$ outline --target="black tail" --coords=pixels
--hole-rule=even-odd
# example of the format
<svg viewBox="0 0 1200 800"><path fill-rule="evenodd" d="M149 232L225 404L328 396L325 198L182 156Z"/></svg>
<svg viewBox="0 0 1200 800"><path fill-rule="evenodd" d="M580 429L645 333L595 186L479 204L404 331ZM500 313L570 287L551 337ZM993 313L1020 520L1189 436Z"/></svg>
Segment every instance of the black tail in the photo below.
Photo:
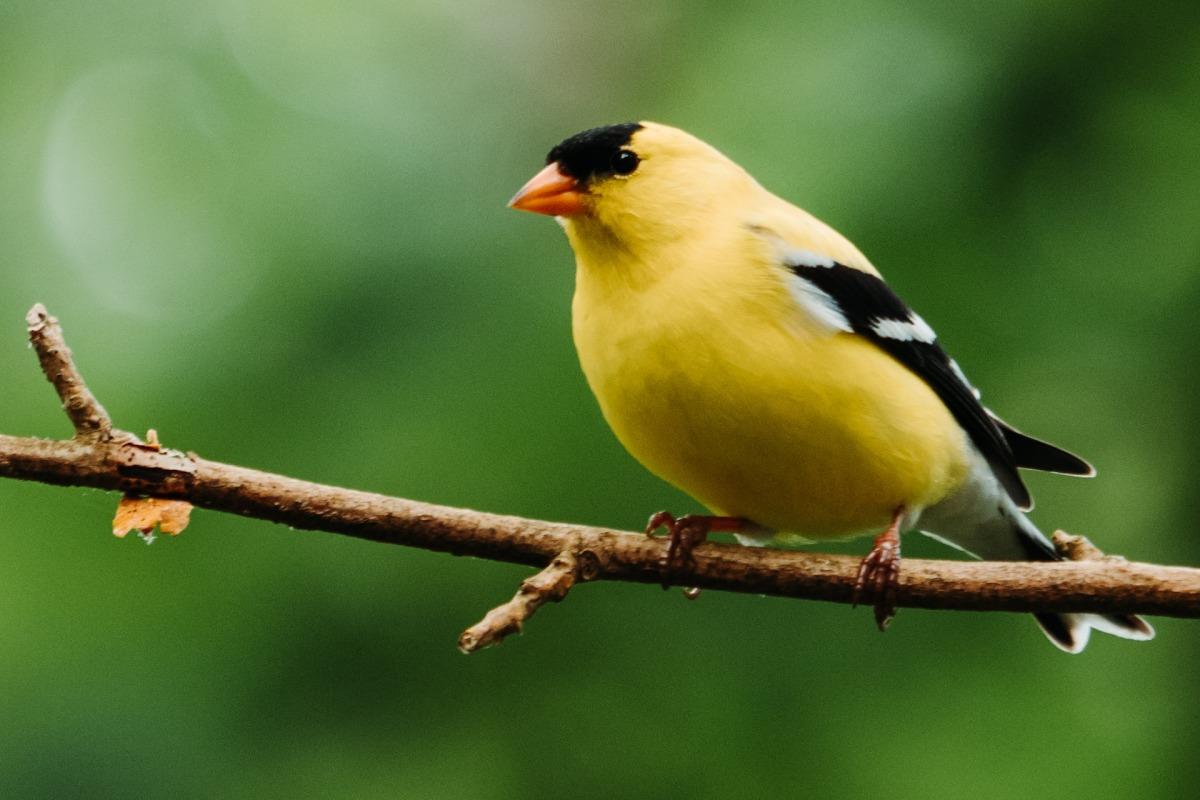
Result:
<svg viewBox="0 0 1200 800"><path fill-rule="evenodd" d="M1092 628L1127 640L1151 640L1155 634L1153 627L1139 616L1127 614L1101 615L1095 614L1062 614L1042 612L1033 614L1046 636L1058 647L1068 653L1079 653L1087 646Z"/></svg>
<svg viewBox="0 0 1200 800"><path fill-rule="evenodd" d="M1084 613L1061 613L1041 612L1033 615L1050 641L1065 652L1076 653L1082 652L1089 640L1092 629L1127 639L1143 641L1154 638L1155 632L1152 626L1141 617L1130 614L1115 614L1107 615ZM1059 561L1063 558L1042 535L1026 537L1024 543L1031 560L1046 561Z"/></svg>

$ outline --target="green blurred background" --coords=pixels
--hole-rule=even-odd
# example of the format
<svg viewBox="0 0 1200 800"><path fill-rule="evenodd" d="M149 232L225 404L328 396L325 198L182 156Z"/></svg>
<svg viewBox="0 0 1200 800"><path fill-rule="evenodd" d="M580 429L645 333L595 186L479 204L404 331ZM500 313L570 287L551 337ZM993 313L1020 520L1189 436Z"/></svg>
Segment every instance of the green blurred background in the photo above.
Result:
<svg viewBox="0 0 1200 800"><path fill-rule="evenodd" d="M62 437L69 430L23 339L23 312L38 300L60 316L86 375L119 424L212 458L336 484L513 514L635 528L655 509L696 506L643 471L610 436L578 370L569 335L572 256L554 223L504 206L557 140L590 125L645 118L677 124L716 144L771 187L845 231L936 328L996 409L1021 427L1082 451L1101 469L1093 483L1032 474L1040 524L1088 534L1109 551L1156 562L1200 564L1195 419L1200 232L1200 4L986 3L385 2L368 0L181 3L3 1L0 20L0 432ZM1095 637L1085 656L1063 656L1022 616L904 611L886 637L875 632L866 609L708 592L695 603L650 586L585 585L501 647L467 658L454 649L458 632L512 593L528 569L367 543L199 511L186 535L147 546L107 534L114 495L0 481L0 795L7 797L568 797L963 796L1193 797L1200 778L1196 624L1162 619L1152 645ZM907 554L952 556L914 537Z"/></svg>

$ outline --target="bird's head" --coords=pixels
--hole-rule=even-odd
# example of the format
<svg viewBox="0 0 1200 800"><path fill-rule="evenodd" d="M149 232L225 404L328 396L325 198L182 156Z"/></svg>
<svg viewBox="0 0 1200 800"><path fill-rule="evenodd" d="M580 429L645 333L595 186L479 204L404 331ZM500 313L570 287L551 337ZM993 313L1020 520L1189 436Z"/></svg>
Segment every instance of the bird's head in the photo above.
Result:
<svg viewBox="0 0 1200 800"><path fill-rule="evenodd" d="M527 183L508 204L513 208L559 217L573 241L604 239L634 251L649 242L659 244L678 238L704 224L706 216L737 193L757 184L739 167L709 145L679 129L650 122L631 122L590 129L569 137L550 150L544 168Z"/></svg>

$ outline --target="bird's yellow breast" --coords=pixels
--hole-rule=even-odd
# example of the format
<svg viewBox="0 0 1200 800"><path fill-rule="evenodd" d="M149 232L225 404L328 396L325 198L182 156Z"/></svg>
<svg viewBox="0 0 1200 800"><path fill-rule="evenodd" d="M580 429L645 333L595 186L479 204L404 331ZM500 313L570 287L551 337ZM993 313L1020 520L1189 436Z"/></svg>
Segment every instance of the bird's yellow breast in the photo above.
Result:
<svg viewBox="0 0 1200 800"><path fill-rule="evenodd" d="M584 372L607 420L621 442L640 462L717 513L745 517L770 528L815 539L844 537L885 527L897 506L919 509L939 501L965 478L967 455L965 435L931 388L872 343L850 334L824 332L804 323L780 276L765 266L745 264L746 244L708 240L703 255L704 270L677 268L651 273L650 265L622 263L618 253L598 259L577 244L578 267L573 319L574 338Z"/></svg>

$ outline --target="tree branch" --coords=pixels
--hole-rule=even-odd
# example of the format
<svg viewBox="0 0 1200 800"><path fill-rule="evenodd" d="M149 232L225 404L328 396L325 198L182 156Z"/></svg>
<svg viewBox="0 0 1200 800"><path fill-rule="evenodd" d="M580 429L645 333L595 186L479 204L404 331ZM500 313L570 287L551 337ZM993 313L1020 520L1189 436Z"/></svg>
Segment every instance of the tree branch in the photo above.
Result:
<svg viewBox="0 0 1200 800"><path fill-rule="evenodd" d="M515 630L547 600L560 600L574 583L607 579L660 584L665 542L638 534L471 511L324 485L217 462L163 448L115 428L82 379L56 321L39 304L29 314L30 339L76 430L75 439L49 440L0 435L0 476L60 485L82 486L189 502L199 507L369 540L546 568L523 583L518 595L464 633L459 645L466 653L493 644ZM984 611L1139 613L1200 618L1200 569L1137 563L1102 556L1082 538L1062 536L1058 544L1069 557L1086 559L1056 563L905 560L896 602L903 607ZM695 568L685 583L701 588L851 603L858 561L855 557L708 543L694 549Z"/></svg>

